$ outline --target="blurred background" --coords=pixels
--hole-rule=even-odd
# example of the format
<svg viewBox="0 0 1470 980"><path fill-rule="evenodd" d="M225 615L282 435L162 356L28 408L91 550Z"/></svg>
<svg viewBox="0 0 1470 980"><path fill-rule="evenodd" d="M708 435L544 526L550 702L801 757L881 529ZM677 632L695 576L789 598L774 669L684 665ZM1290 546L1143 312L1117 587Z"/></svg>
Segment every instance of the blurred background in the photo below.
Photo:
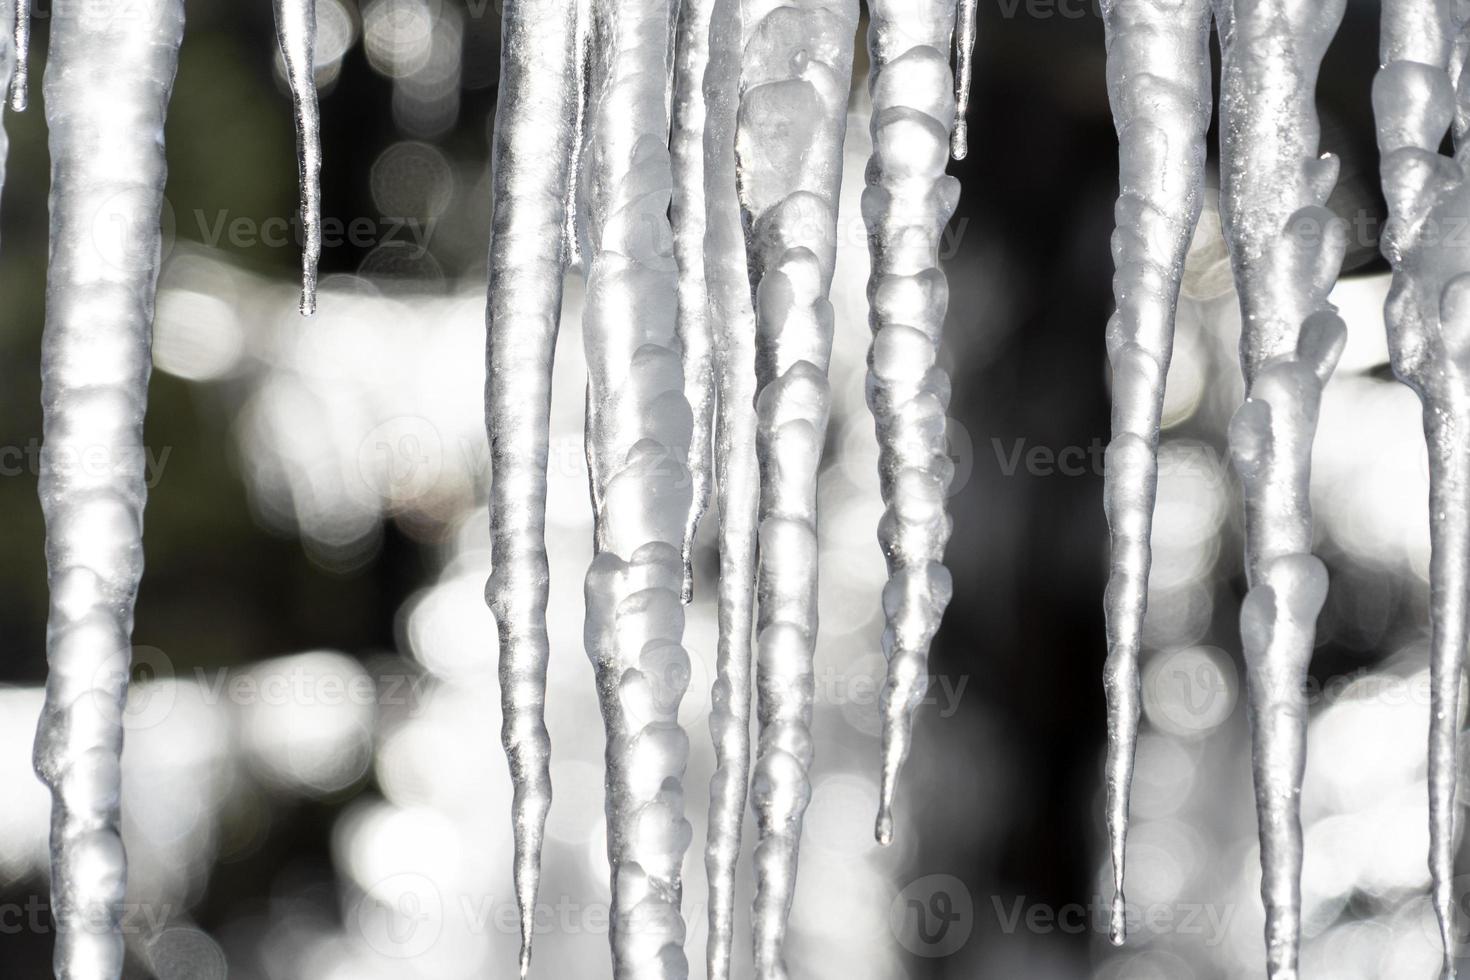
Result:
<svg viewBox="0 0 1470 980"><path fill-rule="evenodd" d="M489 565L481 398L489 143L499 69L499 10L486 0L317 0L325 152L323 296L314 320L297 317L293 130L267 4L192 0L167 132L170 175L147 440L150 495L125 759L129 977L169 980L357 980L512 976L518 937L510 876L509 781L498 738L495 631L481 596ZM984 0L962 202L943 246L950 278L955 599L933 652L931 692L904 781L897 844L875 847L881 565L875 440L864 402L866 244L857 204L868 145L864 56L852 99L837 281L833 417L821 490L823 543L814 779L789 951L793 976L883 980L1216 980L1263 976L1262 916L1237 626L1242 585L1239 492L1224 455L1224 427L1240 399L1237 307L1212 202L1202 220L1186 278L1166 408L1130 865L1131 943L1120 951L1106 943L1107 871L1102 836L1102 596L1106 565L1100 462L1108 434L1107 322L1117 157L1104 85L1102 23L1092 0ZM1427 481L1417 399L1389 373L1380 308L1387 289L1369 93L1376 62L1378 5L1352 0L1319 89L1325 144L1344 164L1332 205L1354 228L1344 276L1334 296L1349 326L1348 349L1325 395L1314 465L1318 547L1333 576L1313 670L1306 822L1304 977L1436 977L1439 946L1426 897ZM30 770L32 732L42 697L46 592L36 480L48 166L40 87L30 112L5 118L12 140L0 225L0 510L6 517L0 577L0 955L10 976L45 976L51 949L46 873L47 795ZM556 759L535 976L581 978L609 974L601 728L581 636L581 581L591 550L582 433L581 285L571 274L557 365L548 530L553 572L550 725ZM706 521L686 639L695 668L682 716L693 741L686 793L695 836L686 867L690 958L700 976L705 934L703 827L712 757L707 735L717 561L713 518ZM44 70L48 5L38 6L33 59ZM736 976L751 971L743 939Z"/></svg>

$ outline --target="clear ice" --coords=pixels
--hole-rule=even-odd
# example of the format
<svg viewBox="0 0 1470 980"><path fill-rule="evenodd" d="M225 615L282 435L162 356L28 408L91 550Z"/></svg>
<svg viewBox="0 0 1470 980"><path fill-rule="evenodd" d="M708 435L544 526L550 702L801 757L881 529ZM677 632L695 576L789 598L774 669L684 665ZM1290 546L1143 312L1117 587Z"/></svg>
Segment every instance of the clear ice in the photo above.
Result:
<svg viewBox="0 0 1470 980"><path fill-rule="evenodd" d="M165 179L164 124L184 22L184 0L140 0L126 17L87 4L53 20L44 86L51 161L51 246L42 355L43 442L39 490L45 523L50 605L47 633L48 681L35 747L35 770L52 792L52 909L56 924L54 970L60 980L117 980L123 970L124 944L120 926L127 865L119 832L120 766L134 602L143 565L142 522L145 497L143 436ZM76 463L101 457L110 461L106 468Z"/></svg>
<svg viewBox="0 0 1470 980"><path fill-rule="evenodd" d="M520 975L529 970L545 823L551 802L550 743L544 719L549 645L545 620L550 588L545 532L551 377L569 249L565 228L580 87L577 72L577 7L551 0L509 0L504 11L500 89L493 148L493 202L488 291L485 408L492 477L490 493L492 572L486 586L486 598L498 625L503 740L513 780L514 875L521 931Z"/></svg>
<svg viewBox="0 0 1470 980"><path fill-rule="evenodd" d="M693 421L686 397L678 331L678 274L668 213L674 186L669 146L669 87L674 12L667 0L596 0L593 7L588 98L576 220L588 279L583 338L588 362L587 447L595 515L595 556L587 573L585 642L595 673L606 728L608 849L612 872L612 953L618 980L682 980L686 975L681 866L693 833L685 817L682 781L689 753L688 737L678 722L679 706L689 680L690 661L683 647L684 540L692 496L687 462Z"/></svg>
<svg viewBox="0 0 1470 980"><path fill-rule="evenodd" d="M1467 591L1470 587L1470 255L1441 231L1470 222L1470 186L1466 138L1470 123L1463 70L1464 7L1449 0L1385 0L1382 17L1381 65L1373 90L1384 194L1391 212L1381 246L1394 271L1385 313L1393 370L1421 398L1430 465L1431 561L1431 724L1429 738L1430 870L1444 953L1442 978L1455 977L1455 848L1460 687L1470 626L1467 622ZM1441 139L1453 128L1454 156L1440 154Z"/></svg>
<svg viewBox="0 0 1470 980"><path fill-rule="evenodd" d="M892 809L898 775L910 749L912 717L926 693L928 651L952 594L951 576L941 561L953 525L945 505L954 468L946 447L946 418L951 379L938 361L948 294L947 280L939 267L939 243L960 196L959 181L945 173L956 116L955 90L949 62L956 10L954 1L871 0L869 34L872 151L862 203L872 261L867 291L873 333L866 390L878 435L880 486L886 509L877 532L890 572L882 597L886 623L882 642L889 669L881 697L883 745L877 839L886 846L893 837Z"/></svg>
<svg viewBox="0 0 1470 980"><path fill-rule="evenodd" d="M739 184L756 309L757 447L760 477L757 647L758 750L751 790L760 837L755 852L756 894L753 914L756 975L763 980L785 980L783 949L794 890L802 823L811 792L813 661L817 629L817 479L830 409L828 374L833 332L833 308L828 299L836 253L836 218L858 5L852 0L813 0L796 7L749 2L742 10L743 43L736 138Z"/></svg>
<svg viewBox="0 0 1470 980"><path fill-rule="evenodd" d="M712 777L705 863L709 886L707 965L709 980L729 980L733 941L735 891L751 765L752 641L758 508L760 489L756 457L755 370L755 321L736 173L735 138L743 31L741 0L713 0L708 29L708 65L705 76L704 166L706 217L704 249L705 275L718 388L715 445L720 553L717 661L710 716L716 767Z"/></svg>
<svg viewBox="0 0 1470 980"><path fill-rule="evenodd" d="M1105 606L1108 652L1104 676L1108 705L1107 816L1114 880L1111 938L1121 944L1125 927L1124 875L1129 797L1140 718L1139 656L1151 558L1150 537L1157 484L1157 451L1166 377L1172 352L1175 318L1184 262L1201 208L1204 187L1205 135L1212 111L1209 53L1210 11L1208 0L1114 0L1103 5L1109 92L1119 144L1119 192L1112 243L1116 310L1107 327L1107 347L1112 368L1112 439L1105 456L1104 505L1113 541Z"/></svg>
<svg viewBox="0 0 1470 980"><path fill-rule="evenodd" d="M320 171L322 162L319 111L314 72L314 53L316 38L315 0L274 0L275 23L293 103L296 131L301 216L303 236L301 313L305 316L314 315L316 307L317 273L322 244Z"/></svg>
<svg viewBox="0 0 1470 980"><path fill-rule="evenodd" d="M683 600L692 599L692 554L694 537L711 495L711 433L716 401L716 386L704 256L706 220L704 141L706 103L703 86L709 54L711 14L714 0L683 0L678 5L675 50L670 148L675 187L670 215L678 274L678 329L686 391L693 417L688 463L691 479L691 502L682 545L684 567Z"/></svg>
<svg viewBox="0 0 1470 980"><path fill-rule="evenodd" d="M1346 243L1346 224L1324 206L1339 172L1336 157L1319 153L1319 125L1314 102L1318 68L1343 16L1344 0L1217 0L1215 13L1221 40L1221 218L1242 310L1241 358L1247 397L1230 424L1230 451L1244 490L1247 584L1241 622L1261 847L1268 978L1295 980L1300 942L1302 843L1300 792L1305 763L1307 712L1304 685L1327 583L1326 567L1311 552L1310 463L1321 393L1341 351L1346 331L1327 298L1340 270Z"/></svg>

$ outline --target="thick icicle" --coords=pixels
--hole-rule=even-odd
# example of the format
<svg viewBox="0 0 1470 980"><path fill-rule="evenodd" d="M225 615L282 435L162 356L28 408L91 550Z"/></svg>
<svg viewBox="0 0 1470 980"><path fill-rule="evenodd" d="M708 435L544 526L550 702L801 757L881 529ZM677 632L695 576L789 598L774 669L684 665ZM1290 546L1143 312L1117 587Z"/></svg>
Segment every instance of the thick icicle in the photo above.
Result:
<svg viewBox="0 0 1470 980"><path fill-rule="evenodd" d="M758 455L760 464L758 666L759 749L752 787L760 839L756 849L755 968L760 980L785 980L783 949L794 887L802 823L810 792L813 661L817 628L816 484L830 408L828 375L834 314L828 298L835 258L837 210L857 8L854 0L817 0L787 7L746 0L736 150L756 309Z"/></svg>
<svg viewBox="0 0 1470 980"><path fill-rule="evenodd" d="M968 154L968 129L967 118L973 74L973 52L977 31L978 0L958 0L954 37L955 59L954 83L956 104L955 117L950 139L951 154L955 160L963 160Z"/></svg>
<svg viewBox="0 0 1470 980"><path fill-rule="evenodd" d="M300 213L303 236L301 313L305 316L313 315L316 308L317 273L322 243L320 174L321 166L321 144L319 111L314 72L314 53L316 37L315 0L274 0L277 37L283 56L294 108L300 191Z"/></svg>
<svg viewBox="0 0 1470 980"><path fill-rule="evenodd" d="M13 110L18 112L26 110L28 106L29 76L29 46L31 30L31 0L15 0L13 30L14 62L13 73L8 74L10 81L10 103Z"/></svg>
<svg viewBox="0 0 1470 980"><path fill-rule="evenodd" d="M1398 377L1416 391L1422 401L1430 464L1432 639L1432 704L1429 748L1430 854L1434 902L1444 945L1443 978L1455 977L1454 880L1460 687L1470 626L1467 617L1467 591L1470 587L1470 255L1443 232L1470 223L1470 153L1465 140L1467 93L1454 51L1466 31L1453 0L1384 0L1381 38L1381 67L1373 92L1384 190L1391 217L1381 245L1395 272L1385 311L1393 367ZM1453 159L1439 153L1440 143L1453 122L1457 146Z"/></svg>
<svg viewBox="0 0 1470 980"><path fill-rule="evenodd" d="M550 744L543 717L549 651L546 624L549 582L545 529L551 376L569 248L564 233L571 155L581 84L576 71L576 6L554 0L509 0L503 13L501 78L493 150L493 205L487 317L486 427L491 450L490 520L493 570L485 593L498 625L503 718L502 737L514 783L515 890L520 909L522 977L529 969L545 820L551 803Z"/></svg>
<svg viewBox="0 0 1470 980"><path fill-rule="evenodd" d="M679 268L677 333L680 341L686 396L690 404L693 422L688 463L692 484L691 506L686 523L682 548L684 565L683 599L687 602L692 598L692 541L709 502L711 487L711 432L715 401L715 376L704 257L706 216L703 133L706 115L706 100L703 87L710 42L709 29L713 0L681 0L678 9L670 148L675 186L671 211L675 257Z"/></svg>
<svg viewBox="0 0 1470 980"><path fill-rule="evenodd" d="M672 190L667 103L672 10L667 0L596 0L593 17L592 67L579 192L578 226L588 273L584 336L589 368L587 446L596 506L596 553L586 578L586 647L595 670L607 735L608 852L612 870L612 938L614 974L620 980L681 980L688 974L681 909L681 864L692 835L684 813L682 781L690 746L676 715L689 678L689 658L681 645L684 622L682 544L692 496L687 463L692 419L685 392L676 323L678 290L668 213Z"/></svg>
<svg viewBox="0 0 1470 980"><path fill-rule="evenodd" d="M143 435L165 178L164 123L183 27L183 0L146 0L124 17L90 7L54 20L44 84L51 161L51 241L42 365L43 443L39 490L47 531L46 553L51 596L47 635L49 677L35 748L35 770L52 791L52 907L56 925L54 973L64 980L116 980L123 970L124 946L120 923L127 868L119 832L120 766L134 601L142 571Z"/></svg>
<svg viewBox="0 0 1470 980"><path fill-rule="evenodd" d="M953 524L945 506L953 469L945 442L950 380L938 359L949 289L937 255L943 231L959 199L959 182L945 173L955 112L955 91L948 56L954 30L955 0L871 0L869 35L872 151L862 203L872 261L867 291L873 338L868 360L867 399L875 421L880 451L880 487L886 509L877 531L890 574L882 596L886 622L882 643L889 668L881 699L883 743L877 840L888 845L893 835L892 808L898 775L910 748L912 716L926 694L928 651L952 592L951 578L941 559Z"/></svg>
<svg viewBox="0 0 1470 980"><path fill-rule="evenodd" d="M1303 856L1299 798L1305 759L1307 711L1303 689L1314 643L1315 621L1326 593L1326 569L1311 553L1310 458L1321 392L1341 350L1346 331L1327 300L1340 268L1346 242L1345 224L1324 207L1338 175L1336 157L1318 152L1319 128L1314 99L1319 65L1342 17L1344 0L1237 0L1216 0L1221 39L1221 215L1242 308L1241 356L1247 398L1230 425L1230 448L1245 494L1247 592L1241 615L1262 860L1268 970L1270 980L1296 980L1300 934L1300 879Z"/></svg>
<svg viewBox="0 0 1470 980"><path fill-rule="evenodd" d="M1210 10L1208 0L1113 0L1103 6L1107 51L1109 92L1119 144L1119 191L1112 244L1116 311L1108 323L1107 345L1113 372L1113 436L1105 457L1105 509L1112 534L1112 551L1105 603L1108 645L1105 682L1108 704L1107 815L1114 879L1111 937L1116 944L1123 942L1125 925L1124 875L1128 808L1140 713L1139 655L1151 556L1149 543L1157 484L1157 454L1165 381L1172 352L1175 317L1184 261L1199 214L1204 185L1205 136L1212 110L1209 47Z"/></svg>
<svg viewBox="0 0 1470 980"><path fill-rule="evenodd" d="M742 32L741 0L714 0L709 27L709 55L705 83L707 118L704 140L706 221L704 258L718 382L716 453L721 558L718 600L719 638L710 722L717 764L711 782L709 828L705 858L709 889L708 977L712 980L729 980L734 927L735 884L750 777L751 645L753 623L759 471L756 459L755 376L755 323L736 174L735 145Z"/></svg>

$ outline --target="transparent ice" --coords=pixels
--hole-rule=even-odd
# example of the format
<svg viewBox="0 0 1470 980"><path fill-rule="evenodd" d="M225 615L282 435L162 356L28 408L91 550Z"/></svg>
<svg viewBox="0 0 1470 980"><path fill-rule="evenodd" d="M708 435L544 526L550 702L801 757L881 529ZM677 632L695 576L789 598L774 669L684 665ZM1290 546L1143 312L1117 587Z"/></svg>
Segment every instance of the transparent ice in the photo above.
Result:
<svg viewBox="0 0 1470 980"><path fill-rule="evenodd" d="M314 53L316 41L316 0L274 0L276 27L292 97L295 118L303 236L301 314L307 316L314 314L316 307L317 272L322 244L320 174L322 161L319 111L314 74Z"/></svg>
<svg viewBox="0 0 1470 980"><path fill-rule="evenodd" d="M1421 398L1430 466L1431 562L1431 701L1429 751L1430 864L1435 908L1444 949L1443 978L1455 977L1457 899L1454 893L1459 719L1466 643L1470 636L1467 603L1470 576L1470 328L1470 261L1461 245L1439 230L1463 225L1470 216L1470 180L1466 173L1466 132L1470 127L1463 70L1465 27L1463 6L1446 0L1385 0L1382 17L1381 68L1372 89L1384 191L1391 215L1381 246L1394 271L1385 313L1393 371ZM1455 152L1447 157L1438 150L1447 131L1453 131Z"/></svg>
<svg viewBox="0 0 1470 980"><path fill-rule="evenodd" d="M62 980L116 980L123 968L122 904L127 870L119 828L122 721L130 669L134 601L142 571L142 520L145 494L142 429L150 370L150 340L159 262L165 166L163 132L184 21L183 0L145 0L121 17L95 6L75 6L53 20L44 88L52 167L50 260L42 357L43 444L39 487L47 534L46 553L51 596L47 631L48 681L35 747L35 770L52 791L52 909L56 924L54 968ZM77 465L101 455L107 467Z"/></svg>

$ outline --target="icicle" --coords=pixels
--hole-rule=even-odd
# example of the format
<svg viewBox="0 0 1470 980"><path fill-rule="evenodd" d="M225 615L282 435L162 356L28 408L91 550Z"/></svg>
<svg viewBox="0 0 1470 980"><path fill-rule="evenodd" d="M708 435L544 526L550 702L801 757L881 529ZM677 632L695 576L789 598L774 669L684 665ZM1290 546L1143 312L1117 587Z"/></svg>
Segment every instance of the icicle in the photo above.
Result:
<svg viewBox="0 0 1470 980"><path fill-rule="evenodd" d="M586 647L593 663L607 732L608 851L612 870L612 941L615 978L622 980L681 980L688 974L681 909L681 864L692 834L684 813L682 782L689 742L676 717L689 675L689 659L682 646L683 539L692 496L687 465L692 419L685 395L676 325L678 291L668 212L672 191L666 99L672 17L668 0L595 0L592 70L577 217L588 278L583 330L589 368L587 436L596 512L596 554L586 577Z"/></svg>
<svg viewBox="0 0 1470 980"><path fill-rule="evenodd" d="M1313 647L1315 621L1326 591L1326 568L1311 554L1310 457L1321 390L1336 363L1346 332L1327 299L1340 267L1346 243L1345 224L1323 206L1337 178L1337 159L1318 152L1319 129L1314 101L1318 68L1343 14L1344 0L1240 0L1232 10L1217 0L1221 39L1221 214L1242 307L1241 357L1248 397L1230 425L1230 447L1245 495L1247 595L1241 613L1261 848L1269 978L1295 980L1300 936L1300 882L1302 851L1299 797L1305 757L1307 711L1303 688Z"/></svg>
<svg viewBox="0 0 1470 980"><path fill-rule="evenodd" d="M828 369L834 314L828 298L835 258L836 221L857 6L853 0L814 0L799 7L752 3L743 10L744 31L736 153L756 304L758 454L760 463L758 668L759 748L752 789L760 839L756 850L755 967L760 980L781 980L786 976L783 955L787 919L793 895L802 821L810 795L812 666L817 627L816 483L829 413Z"/></svg>
<svg viewBox="0 0 1470 980"><path fill-rule="evenodd" d="M302 261L303 276L300 311L303 316L314 315L316 307L317 272L321 249L321 192L320 188L321 148L319 113L314 74L314 54L316 35L315 0L273 0L278 40L283 55L295 114L299 179L301 199L300 208L304 238Z"/></svg>
<svg viewBox="0 0 1470 980"><path fill-rule="evenodd" d="M9 73L10 83L10 107L17 112L25 111L28 105L29 59L29 46L31 30L31 0L15 0L14 11L15 17L13 35L14 62L13 73Z"/></svg>
<svg viewBox="0 0 1470 980"><path fill-rule="evenodd" d="M712 980L729 980L734 926L735 878L740 853L750 771L751 660L759 475L755 449L755 324L736 174L735 141L742 34L741 0L714 0L709 27L709 53L705 84L707 116L704 140L707 220L704 245L705 266L719 390L715 457L720 518L719 642L710 723L717 764L712 780L706 863L709 891L708 977Z"/></svg>
<svg viewBox="0 0 1470 980"><path fill-rule="evenodd" d="M145 494L142 430L150 368L150 338L160 251L162 198L165 182L164 123L183 27L183 0L147 0L125 17L90 8L54 20L44 85L51 160L51 247L42 356L43 443L39 491L47 532L46 551L51 597L47 634L49 678L35 746L35 770L52 791L52 909L56 922L55 975L66 980L116 980L123 970L124 946L120 925L127 865L119 832L120 764L134 600L142 571L142 518ZM101 454L109 466L76 465ZM119 234L98 234L105 225Z"/></svg>
<svg viewBox="0 0 1470 980"><path fill-rule="evenodd" d="M958 0L955 30L955 56L956 68L954 76L956 107L955 119L950 138L951 154L956 161L963 160L968 154L968 133L967 118L972 80L973 52L977 31L978 0Z"/></svg>
<svg viewBox="0 0 1470 980"><path fill-rule="evenodd" d="M515 889L520 910L522 977L529 970L545 821L551 803L550 744L543 717L549 652L545 618L550 586L545 531L551 376L568 252L563 233L580 88L576 65L576 6L553 0L509 0L503 13L501 78L493 150L493 206L487 317L486 425L491 451L490 519L493 569L485 593L498 624L504 745L514 782Z"/></svg>
<svg viewBox="0 0 1470 980"><path fill-rule="evenodd" d="M1139 657L1151 554L1149 544L1157 482L1157 451L1165 381L1172 351L1175 317L1183 265L1201 207L1206 150L1205 135L1212 109L1209 51L1210 8L1206 0L1114 0L1103 5L1110 96L1119 143L1119 190L1112 243L1116 310L1108 325L1107 344L1113 371L1113 437L1105 458L1105 508L1112 533L1112 557L1105 603L1108 637L1105 683L1108 699L1107 809L1114 878L1111 938L1121 944L1125 928L1124 874L1128 807L1139 721Z"/></svg>
<svg viewBox="0 0 1470 980"><path fill-rule="evenodd" d="M952 524L945 505L954 465L946 454L945 431L951 380L937 363L948 296L947 280L938 265L938 245L959 198L959 181L945 174L956 103L948 56L955 15L955 0L935 0L920 7L909 0L871 0L869 32L872 152L862 204L872 259L868 291L873 339L868 362L867 399L875 420L880 450L880 486L886 509L877 531L890 572L883 596L886 626L882 641L889 668L881 700L883 724L882 777L876 835L880 844L890 844L893 832L892 808L898 774L910 748L912 716L926 694L928 651L952 592L951 576L941 562Z"/></svg>
<svg viewBox="0 0 1470 980"><path fill-rule="evenodd" d="M1393 368L1400 379L1416 391L1422 401L1430 464L1432 639L1432 705L1429 747L1430 853L1434 903L1444 944L1443 978L1455 977L1454 875L1460 687L1470 626L1467 622L1467 591L1470 587L1470 301L1470 256L1442 232L1470 222L1470 183L1465 168L1470 159L1465 136L1466 103L1459 63L1466 36L1452 0L1385 0L1383 12L1380 71L1373 86L1384 194L1391 214L1382 245L1395 273L1385 310ZM1454 122L1457 151L1453 159L1439 154L1440 141Z"/></svg>
<svg viewBox="0 0 1470 980"><path fill-rule="evenodd" d="M688 463L692 484L692 502L685 528L683 544L684 577L682 592L685 603L692 599L692 555L694 534L709 502L711 486L711 428L716 397L704 257L705 205L703 133L707 109L702 85L709 54L709 26L713 0L683 0L678 5L677 37L672 95L673 114L670 147L674 178L674 193L671 213L675 256L679 269L677 334L681 345L685 390L694 418Z"/></svg>

